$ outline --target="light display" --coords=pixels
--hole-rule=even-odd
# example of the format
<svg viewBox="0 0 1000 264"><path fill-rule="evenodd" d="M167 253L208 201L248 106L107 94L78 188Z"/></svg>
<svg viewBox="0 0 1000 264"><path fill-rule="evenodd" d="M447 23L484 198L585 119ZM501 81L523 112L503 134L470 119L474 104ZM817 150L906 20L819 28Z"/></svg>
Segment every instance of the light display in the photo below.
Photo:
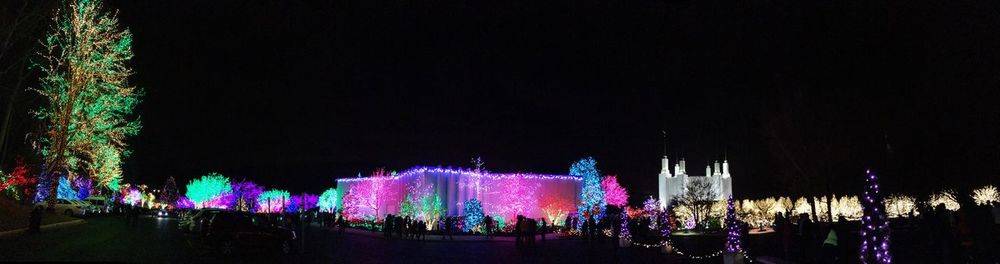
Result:
<svg viewBox="0 0 1000 264"><path fill-rule="evenodd" d="M335 212L337 204L338 197L336 188L329 188L323 192L320 196L317 204L321 212Z"/></svg>
<svg viewBox="0 0 1000 264"><path fill-rule="evenodd" d="M728 197L725 223L727 231L727 237L725 247L725 251L729 253L738 253L742 251L741 230L737 218L733 199L730 195L729 199Z"/></svg>
<svg viewBox="0 0 1000 264"><path fill-rule="evenodd" d="M257 199L258 208L256 212L269 213L275 213L284 212L284 208L288 203L290 199L290 194L286 191L277 189L273 189L264 192L259 195Z"/></svg>
<svg viewBox="0 0 1000 264"><path fill-rule="evenodd" d="M120 179L122 158L128 155L126 139L137 134L141 127L139 120L133 117L133 110L138 103L141 90L127 83L133 71L128 65L133 55L131 50L132 36L128 30L121 29L113 12L102 11L101 1L78 0L64 2L69 4L55 13L51 29L42 42L39 88L33 88L44 100L42 107L33 113L44 125L40 137L38 150L43 159L44 165L41 176L55 179L55 172L66 172L71 175L87 175L96 179L99 185L115 190ZM48 193L56 192L56 185L50 185ZM48 198L50 205L55 203L55 196Z"/></svg>
<svg viewBox="0 0 1000 264"><path fill-rule="evenodd" d="M630 231L628 227L629 226L628 221L628 214L623 211L620 215L621 220L620 218L621 223L620 228L620 233L619 238L623 238L630 239L631 235Z"/></svg>
<svg viewBox="0 0 1000 264"><path fill-rule="evenodd" d="M411 195L408 194L403 200L400 204L400 216L405 217L411 217L411 218L415 216L415 209L413 204Z"/></svg>
<svg viewBox="0 0 1000 264"><path fill-rule="evenodd" d="M122 198L122 202L133 206L141 205L142 200L143 196L139 190L135 188L128 188L124 196Z"/></svg>
<svg viewBox="0 0 1000 264"><path fill-rule="evenodd" d="M998 194L997 188L991 185L989 185L984 187L974 190L972 196L977 205L989 205L992 203L1000 202L1000 194Z"/></svg>
<svg viewBox="0 0 1000 264"><path fill-rule="evenodd" d="M914 211L916 203L916 199L912 196L900 195L894 195L887 196L885 203L886 210L889 217L900 217L905 216L912 212L917 213Z"/></svg>
<svg viewBox="0 0 1000 264"><path fill-rule="evenodd" d="M298 195L290 196L289 199L284 208L286 212L293 213L301 211L306 211L316 207L318 200L318 196L309 194L304 194L302 195Z"/></svg>
<svg viewBox="0 0 1000 264"><path fill-rule="evenodd" d="M165 181L161 193L160 197L163 202L167 204L171 204L176 205L179 195L179 191L177 187L176 182L173 176L169 176Z"/></svg>
<svg viewBox="0 0 1000 264"><path fill-rule="evenodd" d="M861 221L861 236L860 259L862 263L875 263L886 264L891 263L891 257L889 249L889 223L885 211L880 192L880 188L878 180L875 174L868 170L866 180L866 184L864 194L861 201L864 211Z"/></svg>
<svg viewBox="0 0 1000 264"><path fill-rule="evenodd" d="M77 191L76 199L82 200L88 198L91 194L93 186L93 182L90 178L86 177L78 177L72 182Z"/></svg>
<svg viewBox="0 0 1000 264"><path fill-rule="evenodd" d="M227 207L229 203L223 200L232 199L226 196L232 193L232 187L228 178L218 173L210 173L197 179L193 179L187 184L185 196L197 205L195 206L199 208L223 208Z"/></svg>
<svg viewBox="0 0 1000 264"><path fill-rule="evenodd" d="M581 181L581 177L519 173L494 173L483 171L447 168L415 167L383 180L378 180L368 177L338 179L337 184L342 196L341 203L346 215L357 219L375 215L374 205L378 205L378 215L399 213L404 200L409 200L417 218L423 217L425 221L432 222L436 216L464 216L463 202L472 199L478 200L482 205L484 213L491 215L500 215L507 219L513 219L518 213L535 219L547 217L545 211L548 204L548 212L558 214L561 210L569 214L576 211L574 206L578 203ZM381 181L389 187L380 192L370 191L371 187L376 181ZM545 203L546 196L555 196L569 203ZM377 200L369 197L379 193ZM437 209L441 213L431 213Z"/></svg>
<svg viewBox="0 0 1000 264"><path fill-rule="evenodd" d="M29 177L27 168L24 164L22 159L18 158L15 166L11 173L9 174L0 173L0 190L6 193L14 199L20 199L21 193L28 197L31 192L31 188L36 182L36 177Z"/></svg>
<svg viewBox="0 0 1000 264"><path fill-rule="evenodd" d="M960 209L960 205L953 190L943 190L942 192L935 193L930 196L928 200L930 206L934 207L940 204L944 204L946 209L952 211L956 211Z"/></svg>
<svg viewBox="0 0 1000 264"><path fill-rule="evenodd" d="M610 205L614 205L620 207L624 207L627 203L628 198L629 196L626 189L621 186L620 185L617 180L617 176L605 176L601 182L601 186L604 193L605 203Z"/></svg>
<svg viewBox="0 0 1000 264"><path fill-rule="evenodd" d="M575 162L570 167L570 175L581 176L583 181L583 186L580 196L581 204L587 211L592 210L596 212L602 210L604 206L604 193L601 188L600 173L596 166L596 161L592 157L588 157Z"/></svg>
<svg viewBox="0 0 1000 264"><path fill-rule="evenodd" d="M566 217L569 212L568 208L572 208L573 204L565 198L558 195L543 194L542 199L540 201L542 211L547 219L555 226L565 226Z"/></svg>
<svg viewBox="0 0 1000 264"><path fill-rule="evenodd" d="M191 200L184 196L180 196L177 200L175 204L175 207L181 209L191 209L196 208L194 204Z"/></svg>
<svg viewBox="0 0 1000 264"><path fill-rule="evenodd" d="M481 202L475 199L472 199L465 202L464 205L465 218L464 220L463 231L467 232L471 231L475 228L478 228L482 223L484 216L482 208Z"/></svg>
<svg viewBox="0 0 1000 264"><path fill-rule="evenodd" d="M395 177L390 176L384 169L377 169L373 174L364 180L351 185L348 190L343 199L345 215L352 219L360 219L369 216L381 216L384 211L384 206L387 202L391 202L391 197L394 197L396 193L395 189L396 185Z"/></svg>
<svg viewBox="0 0 1000 264"><path fill-rule="evenodd" d="M70 200L77 200L77 196L78 194L76 190L72 189L72 185L69 180L65 177L59 177L58 187L57 198L61 199Z"/></svg>
<svg viewBox="0 0 1000 264"><path fill-rule="evenodd" d="M257 210L257 199L260 194L264 192L264 187L257 184L251 181L245 180L231 184L232 193L228 196L232 197L227 199L227 206L236 210L252 212Z"/></svg>

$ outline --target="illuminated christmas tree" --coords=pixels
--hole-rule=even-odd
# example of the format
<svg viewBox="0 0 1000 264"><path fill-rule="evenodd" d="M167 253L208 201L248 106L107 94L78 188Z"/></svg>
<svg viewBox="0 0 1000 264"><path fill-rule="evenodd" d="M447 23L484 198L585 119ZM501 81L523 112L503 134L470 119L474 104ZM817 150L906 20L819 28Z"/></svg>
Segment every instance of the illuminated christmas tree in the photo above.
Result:
<svg viewBox="0 0 1000 264"><path fill-rule="evenodd" d="M587 157L572 164L570 168L570 175L579 176L583 177L583 186L581 194L581 204L578 209L579 221L577 228L584 222L588 220L584 217L594 214L594 220L598 222L605 206L604 201L604 193L601 187L600 173L596 166L596 161L591 157Z"/></svg>
<svg viewBox="0 0 1000 264"><path fill-rule="evenodd" d="M163 203L174 205L177 203L179 195L179 191L176 184L174 177L170 175L165 181L163 189L162 188L160 198Z"/></svg>
<svg viewBox="0 0 1000 264"><path fill-rule="evenodd" d="M463 230L467 232L472 230L483 222L484 214L482 208L481 202L475 199L472 199L465 202L464 204L465 222L464 220Z"/></svg>
<svg viewBox="0 0 1000 264"><path fill-rule="evenodd" d="M886 215L883 200L880 194L880 187L876 175L869 170L867 170L866 184L864 194L861 201L863 208L863 215L861 221L861 238L860 259L862 263L875 263L884 264L891 263L892 258L889 250L890 240L888 219Z"/></svg>
<svg viewBox="0 0 1000 264"><path fill-rule="evenodd" d="M42 177L55 179L57 171L72 175L87 175L96 179L98 185L113 190L118 190L122 175L121 168L122 159L129 155L126 139L137 134L141 126L139 121L132 115L143 91L127 83L133 72L128 65L133 55L131 50L132 34L126 29L121 29L113 12L105 12L99 0L64 1L67 5L55 12L51 28L42 43L41 60L38 64L42 74L38 88L32 90L38 92L44 100L40 109L34 111L35 117L43 122L43 130L39 135L39 153L43 159ZM55 192L57 185L50 183L48 193ZM48 196L49 205L54 205L56 196Z"/></svg>

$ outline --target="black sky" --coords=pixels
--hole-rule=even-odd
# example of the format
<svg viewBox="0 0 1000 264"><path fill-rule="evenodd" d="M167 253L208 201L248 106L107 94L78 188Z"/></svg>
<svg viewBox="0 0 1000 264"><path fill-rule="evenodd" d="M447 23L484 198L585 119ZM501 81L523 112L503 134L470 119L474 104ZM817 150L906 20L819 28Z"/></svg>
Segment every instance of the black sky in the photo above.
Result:
<svg viewBox="0 0 1000 264"><path fill-rule="evenodd" d="M887 3L883 1L663 1L657 0L453 1L344 0L336 1L115 1L109 3L135 35L135 83L147 90L140 112L145 129L132 141L135 151L125 166L127 180L156 185L172 174L181 182L215 170L236 179L249 178L270 187L315 192L334 185L336 177L349 177L381 166L396 171L419 165L469 167L471 157L482 156L490 170L565 174L571 161L593 155L604 173L618 175L635 197L653 194L662 149L660 130L669 131L668 156L686 158L690 171L701 172L707 162L729 156L738 197L756 197L802 191L785 183L794 176L789 163L776 155L764 124L771 117L789 115L806 121L793 123L801 137L827 143L839 152L805 157L829 167L830 189L838 193L859 193L863 168L881 170L888 190L923 194L932 190L996 183L1000 170L1000 48L998 4L992 1L963 1L959 3Z"/></svg>

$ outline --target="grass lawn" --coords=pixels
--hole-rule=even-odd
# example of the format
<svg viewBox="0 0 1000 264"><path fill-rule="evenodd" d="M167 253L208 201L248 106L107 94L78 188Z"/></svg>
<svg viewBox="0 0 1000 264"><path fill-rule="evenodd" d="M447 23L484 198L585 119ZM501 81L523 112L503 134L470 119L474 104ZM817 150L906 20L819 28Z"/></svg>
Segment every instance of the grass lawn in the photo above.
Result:
<svg viewBox="0 0 1000 264"><path fill-rule="evenodd" d="M14 201L4 198L0 198L0 232L24 228L28 227L30 213L32 208L26 205L22 205ZM62 214L45 213L42 218L42 225L75 220L79 218L67 216Z"/></svg>

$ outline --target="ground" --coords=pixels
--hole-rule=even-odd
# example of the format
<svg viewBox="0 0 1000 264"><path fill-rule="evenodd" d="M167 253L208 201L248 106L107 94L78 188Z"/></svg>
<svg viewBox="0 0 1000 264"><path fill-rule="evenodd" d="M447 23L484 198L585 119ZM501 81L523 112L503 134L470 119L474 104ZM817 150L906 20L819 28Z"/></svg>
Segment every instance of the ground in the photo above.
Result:
<svg viewBox="0 0 1000 264"><path fill-rule="evenodd" d="M550 239L544 243L539 241L532 247L518 248L509 239L498 241L441 241L439 236L429 235L426 241L398 240L385 240L376 233L351 229L343 235L314 226L307 230L305 252L282 256L275 251L256 250L239 252L231 257L222 257L191 234L184 233L177 229L177 220L151 217L142 217L136 226L128 226L122 218L114 216L86 217L86 223L45 231L40 234L27 234L0 238L0 261L93 261L177 263L211 263L226 262L251 263L529 263L720 263L720 259L698 261L674 254L668 255L659 253L658 249L634 246L615 252L609 242L593 244L577 239ZM893 248L899 263L920 263L921 255L927 255L927 250L920 247L919 238L905 232L897 233ZM695 255L708 254L720 250L723 239L721 235L677 237L676 241L682 250ZM780 255L780 246L772 233L750 235L745 241L745 246L753 257ZM845 255L850 257L855 248L848 235L843 239ZM800 251L799 245L794 245L793 250Z"/></svg>
<svg viewBox="0 0 1000 264"><path fill-rule="evenodd" d="M29 218L32 207L28 205L22 205L8 199L0 198L0 232L23 228L27 228L29 223ZM69 221L76 220L77 218L56 213L46 213L42 220L42 225L50 224Z"/></svg>

